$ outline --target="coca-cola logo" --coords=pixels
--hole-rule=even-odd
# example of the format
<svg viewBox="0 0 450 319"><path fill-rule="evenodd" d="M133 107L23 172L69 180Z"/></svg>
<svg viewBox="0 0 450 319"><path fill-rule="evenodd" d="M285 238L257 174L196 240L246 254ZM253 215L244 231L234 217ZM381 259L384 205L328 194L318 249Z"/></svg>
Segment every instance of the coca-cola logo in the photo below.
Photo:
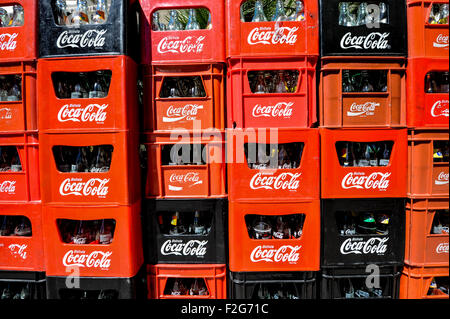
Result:
<svg viewBox="0 0 450 319"><path fill-rule="evenodd" d="M279 117L290 118L292 115L293 111L292 106L293 108L294 103L290 102L288 103L284 102L280 102L275 105L271 106L263 106L259 104L255 105L252 112L252 116L256 118L261 117Z"/></svg>
<svg viewBox="0 0 450 319"><path fill-rule="evenodd" d="M449 184L449 173L441 172L438 176L436 180L435 181L435 185L442 185Z"/></svg>
<svg viewBox="0 0 450 319"><path fill-rule="evenodd" d="M0 119L5 119L7 120L12 119L12 112L10 108L0 108Z"/></svg>
<svg viewBox="0 0 450 319"><path fill-rule="evenodd" d="M449 35L447 35L439 34L433 44L434 47L439 48L444 48L449 47Z"/></svg>
<svg viewBox="0 0 450 319"><path fill-rule="evenodd" d="M71 195L80 196L97 196L100 198L104 198L108 193L108 186L106 186L111 179L106 179L92 178L85 182L80 179L72 179L68 178L62 182L60 186L59 191L62 196L67 196Z"/></svg>
<svg viewBox="0 0 450 319"><path fill-rule="evenodd" d="M274 246L258 246L254 248L250 255L250 260L255 263L260 262L269 262L284 263L297 264L300 256L299 252L302 246L297 246L285 245L278 248L274 248Z"/></svg>
<svg viewBox="0 0 450 319"><path fill-rule="evenodd" d="M204 44L205 36L198 36L200 37L193 36L189 36L182 40L177 36L169 36L171 37L166 37L161 40L157 46L157 50L160 54L171 53L179 54L180 53L202 53L204 48Z"/></svg>
<svg viewBox="0 0 450 319"><path fill-rule="evenodd" d="M108 108L108 104L98 105L100 104L90 104L83 108L81 105L67 104L62 106L58 113L58 122L66 122L70 121L77 122L95 122L100 125L106 121L107 113L104 111Z"/></svg>
<svg viewBox="0 0 450 319"><path fill-rule="evenodd" d="M390 33L386 32L384 33L374 32L369 34L365 36L352 36L351 32L347 32L341 40L340 45L342 49L351 49L351 48L355 49L376 50L381 50L390 49L391 47L388 42L388 38Z"/></svg>
<svg viewBox="0 0 450 319"><path fill-rule="evenodd" d="M161 254L164 255L190 256L202 257L206 254L207 250L206 246L209 242L206 240L191 240L187 242L183 242L182 240L166 240L161 247Z"/></svg>
<svg viewBox="0 0 450 319"><path fill-rule="evenodd" d="M19 257L25 260L26 258L27 260L27 252L25 251L28 246L29 245L23 244L21 245L17 244L12 244L8 247L11 253L15 258Z"/></svg>
<svg viewBox="0 0 450 319"><path fill-rule="evenodd" d="M441 117L439 116L449 117L449 100L439 100L435 102L431 109L431 113L432 117Z"/></svg>
<svg viewBox="0 0 450 319"><path fill-rule="evenodd" d="M0 185L0 193L15 194L16 186L15 187L16 181L3 181Z"/></svg>
<svg viewBox="0 0 450 319"><path fill-rule="evenodd" d="M274 45L283 44L294 45L297 41L297 34L296 34L300 27L280 27L273 29L270 27L257 27L252 30L249 34L247 40L249 45L256 45L261 44L268 45L272 44Z"/></svg>
<svg viewBox="0 0 450 319"><path fill-rule="evenodd" d="M200 177L199 173L193 172L188 172L190 173L182 174L177 174L175 173L170 176L169 181L171 183L175 183L190 184L189 187L192 187L196 185L202 184L203 182L200 178ZM184 189L184 187L169 185L169 190L176 191L180 191Z"/></svg>
<svg viewBox="0 0 450 319"><path fill-rule="evenodd" d="M343 179L341 183L342 188L345 189L357 188L358 189L377 189L381 191L385 191L389 186L390 181L389 178L392 173L385 173L375 172L367 176L362 172L351 172L346 175Z"/></svg>
<svg viewBox="0 0 450 319"><path fill-rule="evenodd" d="M94 251L88 254L83 251L79 251L69 250L64 256L62 261L64 266L68 267L73 266L83 267L88 268L95 268L106 269L110 268L111 264L111 258L112 252Z"/></svg>
<svg viewBox="0 0 450 319"><path fill-rule="evenodd" d="M300 181L301 173L282 173L277 176L273 174L259 172L253 176L250 182L250 188L255 190L259 189L278 190L287 190L296 191L300 185Z"/></svg>
<svg viewBox="0 0 450 319"><path fill-rule="evenodd" d="M371 254L384 255L387 250L387 244L389 237L380 238L374 237L365 241L361 238L349 238L344 241L341 246L340 250L341 254L345 255L350 254Z"/></svg>
<svg viewBox="0 0 450 319"><path fill-rule="evenodd" d="M196 116L198 115L198 110L202 110L203 109L203 105L191 104L187 104L187 105L180 107L176 107L172 105L169 106L166 113L166 116L163 117L163 122L168 123L170 123L180 121L184 119L189 120L191 121L196 120Z"/></svg>
<svg viewBox="0 0 450 319"><path fill-rule="evenodd" d="M0 34L0 50L3 51L12 51L16 49L17 45L16 37L17 38L18 37L18 33L8 34L10 33L2 33L4 34Z"/></svg>
<svg viewBox="0 0 450 319"><path fill-rule="evenodd" d="M56 43L57 47L62 49L63 48L71 47L72 48L100 48L104 46L106 41L105 35L107 31L106 29L102 30L89 30L83 33L77 30L63 31L59 36Z"/></svg>
<svg viewBox="0 0 450 319"><path fill-rule="evenodd" d="M372 102L367 102L363 104L358 104L355 102L350 106L350 110L348 111L347 112L347 116L351 117L355 117L359 116L361 117L372 116L375 114L376 108L380 106L380 103Z"/></svg>
<svg viewBox="0 0 450 319"><path fill-rule="evenodd" d="M443 253L447 253L448 255L449 251L449 243L440 243L436 248L436 252L439 254Z"/></svg>

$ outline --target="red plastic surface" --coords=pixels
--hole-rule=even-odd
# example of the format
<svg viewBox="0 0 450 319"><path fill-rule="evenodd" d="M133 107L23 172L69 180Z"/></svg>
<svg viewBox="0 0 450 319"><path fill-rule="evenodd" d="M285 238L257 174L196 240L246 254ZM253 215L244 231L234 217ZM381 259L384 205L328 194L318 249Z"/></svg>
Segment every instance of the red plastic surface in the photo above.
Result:
<svg viewBox="0 0 450 319"><path fill-rule="evenodd" d="M321 142L321 194L322 198L399 198L406 197L407 163L407 129L374 129L368 130L346 129L337 130L320 128ZM389 166L367 167L344 167L340 165L335 144L340 141L361 142L394 141Z"/></svg>
<svg viewBox="0 0 450 319"><path fill-rule="evenodd" d="M130 58L126 56L118 56L116 57L59 58L43 59L39 60L38 67L38 102L40 106L39 111L39 127L42 132L60 133L67 130L82 132L96 130L138 130L137 101L137 64ZM52 73L57 72L93 72L98 70L110 70L112 74L108 95L104 98L76 99L59 99L56 95L52 80Z"/></svg>
<svg viewBox="0 0 450 319"><path fill-rule="evenodd" d="M320 198L320 154L319 133L318 129L290 130L286 129L232 130L228 129L227 134L227 144L228 188L230 201L253 201L257 202L282 201L295 202L299 200ZM295 142L305 143L300 164L296 169L251 169L248 165L244 151L244 144L249 143L274 144L294 143Z"/></svg>
<svg viewBox="0 0 450 319"><path fill-rule="evenodd" d="M45 179L41 185L42 193L42 202L46 204L105 204L128 205L132 204L139 200L141 195L138 138L137 134L132 132L118 132L116 133L76 134L40 134L41 144L41 162L46 164L40 166L41 174ZM58 171L52 150L53 146L93 146L96 145L112 145L114 149L109 172L83 173L66 173Z"/></svg>
<svg viewBox="0 0 450 319"><path fill-rule="evenodd" d="M291 128L309 128L317 121L316 102L316 70L317 58L304 56L280 58L277 53L277 57L270 57L270 64L266 58L232 58L228 60L227 82L227 128L266 128L270 127ZM260 94L252 93L248 78L248 73L254 71L264 71L268 70L295 70L299 72L299 80L296 93L276 93Z"/></svg>
<svg viewBox="0 0 450 319"><path fill-rule="evenodd" d="M434 295L428 295L428 291L433 278L438 277L447 277L448 281L449 271L449 266L439 267L412 267L405 265L403 269L401 278L400 279L400 284L399 299L448 299L449 295L441 291Z"/></svg>
<svg viewBox="0 0 450 319"><path fill-rule="evenodd" d="M44 241L46 254L45 259L47 276L67 276L76 272L81 277L117 277L130 278L136 275L143 263L142 237L140 215L141 205L140 201L130 206L89 205L91 206L47 205L43 206L43 219L45 236ZM114 219L116 223L112 244L106 245L93 244L83 245L67 244L62 241L57 225L57 219L87 220Z"/></svg>
<svg viewBox="0 0 450 319"><path fill-rule="evenodd" d="M37 202L30 203L0 203L0 215L17 216L25 216L30 220L32 229L32 237L10 236L0 236L0 269L4 270L27 271L45 271L42 221L41 204Z"/></svg>
<svg viewBox="0 0 450 319"><path fill-rule="evenodd" d="M141 60L142 64L148 65L152 63L173 63L177 64L182 63L212 63L225 62L225 2L214 0L187 0L177 3L165 0L139 0L144 16L141 26ZM206 8L211 12L212 29L172 31L152 31L151 24L152 14L156 11L160 10L181 9L186 9L189 8Z"/></svg>

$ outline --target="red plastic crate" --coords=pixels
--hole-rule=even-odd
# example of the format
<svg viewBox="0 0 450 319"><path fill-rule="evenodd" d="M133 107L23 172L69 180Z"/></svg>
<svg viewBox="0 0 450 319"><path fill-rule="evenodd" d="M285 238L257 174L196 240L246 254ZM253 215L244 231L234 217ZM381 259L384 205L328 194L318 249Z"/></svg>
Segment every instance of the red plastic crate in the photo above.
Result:
<svg viewBox="0 0 450 319"><path fill-rule="evenodd" d="M246 203L230 202L229 207L229 263L230 271L237 272L272 271L319 271L320 267L320 200L287 202L282 199L278 202L268 203ZM253 215L279 216L297 214L305 214L302 236L298 239L264 239L258 240L250 238L246 224L245 215Z"/></svg>
<svg viewBox="0 0 450 319"><path fill-rule="evenodd" d="M38 97L39 109L39 127L41 131L46 132L60 133L64 130L71 130L79 132L97 130L138 130L137 101L137 64L130 57L124 56L106 57L62 58L40 59L38 65L38 89L39 93ZM103 98L69 99L58 98L56 94L52 76L56 72L93 72L100 70L108 70L112 72L108 95Z"/></svg>
<svg viewBox="0 0 450 319"><path fill-rule="evenodd" d="M433 156L434 142L445 141L449 141L449 131L444 129L439 130L435 129L426 129L422 130L413 130L409 132L408 141L408 186L407 193L409 197L449 197L449 162L434 162Z"/></svg>
<svg viewBox="0 0 450 319"><path fill-rule="evenodd" d="M447 55L447 59L427 58L410 58L408 63L407 74L407 83L408 91L407 95L408 111L408 127L415 128L429 127L432 128L449 128L449 93L425 93L426 74L430 72L436 72L449 71L449 60Z"/></svg>
<svg viewBox="0 0 450 319"><path fill-rule="evenodd" d="M0 215L15 216L24 216L29 219L31 223L32 233L32 237L10 236L0 236L0 269L5 270L30 271L44 271L44 255L41 204L37 202L30 202L28 203L14 203L0 204Z"/></svg>
<svg viewBox="0 0 450 319"><path fill-rule="evenodd" d="M382 57L358 59L333 57L334 58L322 58L319 91L320 115L320 123L322 127L402 127L406 127L406 68L406 58L392 58ZM342 91L342 82L343 70L360 70L379 71L384 70L388 71L387 78L388 88L386 92L351 92L347 93Z"/></svg>
<svg viewBox="0 0 450 319"><path fill-rule="evenodd" d="M216 132L217 133L197 134L182 133L178 134L145 134L145 144L147 148L148 170L146 178L145 198L220 198L227 197L226 188L226 174L224 133ZM188 145L205 145L204 159L205 165L163 165L162 156L162 148L166 145L175 145L173 144Z"/></svg>
<svg viewBox="0 0 450 319"><path fill-rule="evenodd" d="M448 1L444 0L423 1L421 0L408 0L407 3L408 45L409 49L408 52L410 58L423 57L439 57L448 59L449 51L449 24L430 24L428 20L430 15L432 4L448 4Z"/></svg>
<svg viewBox="0 0 450 319"><path fill-rule="evenodd" d="M0 202L8 201L9 202L24 202L40 200L39 179L39 146L38 135L35 133L13 133L15 134L0 135L0 146L11 146L16 147L20 160L22 171L16 172L9 171L5 172L0 172Z"/></svg>
<svg viewBox="0 0 450 319"><path fill-rule="evenodd" d="M226 24L227 30L227 47L226 52L227 58L241 56L274 56L319 55L319 14L318 1L310 0L303 0L304 8L305 20L301 21L285 21L277 23L272 21L264 22L242 22L240 18L240 5L248 0L227 0L227 20ZM270 21L270 16L266 18Z"/></svg>
<svg viewBox="0 0 450 319"><path fill-rule="evenodd" d="M321 142L321 194L322 198L399 198L406 197L407 159L407 129L374 129L368 130L346 129L328 129L320 128ZM390 158L390 162L388 166L368 167L344 167L340 165L336 148L336 143L345 141L354 142L367 142L390 141L394 142Z"/></svg>
<svg viewBox="0 0 450 319"><path fill-rule="evenodd" d="M141 21L141 64L162 63L210 63L225 62L225 6L224 2L215 0L186 0L179 3L163 0L139 0L142 9L144 21ZM151 26L153 13L159 10L182 9L187 9L190 8L207 8L211 14L212 29L172 31L153 31Z"/></svg>
<svg viewBox="0 0 450 319"><path fill-rule="evenodd" d="M226 284L226 265L202 264L197 264L193 265L189 264L158 264L156 265L148 265L147 268L148 274L147 278L148 290L148 299L226 299L227 295ZM165 294L166 286L170 278L194 278L203 279L206 285L208 291L208 295L199 296L183 295L176 295Z"/></svg>
<svg viewBox="0 0 450 319"><path fill-rule="evenodd" d="M227 128L265 128L269 127L290 128L309 128L317 122L316 101L316 71L317 57L303 56L281 58L278 56L270 58L270 65L267 58L232 58L228 59L227 84ZM258 71L276 71L278 70L294 70L299 72L299 81L295 93L272 93L262 94L252 93L248 77L249 72Z"/></svg>
<svg viewBox="0 0 450 319"><path fill-rule="evenodd" d="M45 259L47 276L68 276L68 269L78 269L80 277L116 277L129 278L135 276L143 264L143 256L140 214L141 206L140 201L128 206L104 205L75 206L63 205L43 205L43 220L45 236L44 241L46 254ZM107 219L114 219L116 223L112 243L108 245L90 244L85 245L67 244L63 242L57 223L57 219L81 220L85 221Z"/></svg>
<svg viewBox="0 0 450 319"><path fill-rule="evenodd" d="M138 138L137 133L129 132L118 132L114 133L76 134L72 133L62 134L40 134L41 144L41 162L47 164L40 167L41 175L46 177L45 182L41 184L42 202L46 204L106 204L129 205L139 200L141 195ZM66 173L58 171L52 149L55 146L93 146L96 145L113 145L113 151L109 172L100 172Z"/></svg>
<svg viewBox="0 0 450 319"><path fill-rule="evenodd" d="M22 61L20 62L9 62L0 64L0 75L20 75L22 79L21 95L22 99L19 101L0 101L0 132L30 131L34 131L38 129L36 103L36 62L32 61Z"/></svg>
<svg viewBox="0 0 450 319"><path fill-rule="evenodd" d="M413 267L405 265L402 272L402 275L400 279L400 284L399 299L448 299L449 295L440 291L433 295L428 295L428 291L433 278L440 277L447 277L446 281L448 285L449 270L449 266L441 267Z"/></svg>
<svg viewBox="0 0 450 319"><path fill-rule="evenodd" d="M37 56L36 48L37 38L37 6L37 1L23 0L0 0L0 7L18 5L22 6L24 13L24 23L22 26L0 27L0 62L36 60Z"/></svg>
<svg viewBox="0 0 450 319"><path fill-rule="evenodd" d="M320 198L320 145L318 129L306 129L292 130L284 129L232 130L228 129L227 135L228 190L230 201L252 201L259 202L284 201L295 202L299 200ZM245 143L272 144L303 143L303 150L298 168L286 169L254 169L250 168L244 152Z"/></svg>
<svg viewBox="0 0 450 319"><path fill-rule="evenodd" d="M190 65L155 65L144 68L144 82L146 87L145 91L152 93L144 95L144 131L150 131L159 132L181 130L179 129L194 131L199 130L203 131L213 129L225 130L225 91L224 68L223 64L192 64ZM206 96L204 97L162 98L160 95L167 78L174 77L193 77L200 75Z"/></svg>
<svg viewBox="0 0 450 319"><path fill-rule="evenodd" d="M405 263L411 266L422 266L431 267L448 266L449 262L449 235L441 234L432 234L433 220L437 210L449 210L449 205L448 198L443 198L439 199L412 199L408 200L406 208L406 236L405 259Z"/></svg>

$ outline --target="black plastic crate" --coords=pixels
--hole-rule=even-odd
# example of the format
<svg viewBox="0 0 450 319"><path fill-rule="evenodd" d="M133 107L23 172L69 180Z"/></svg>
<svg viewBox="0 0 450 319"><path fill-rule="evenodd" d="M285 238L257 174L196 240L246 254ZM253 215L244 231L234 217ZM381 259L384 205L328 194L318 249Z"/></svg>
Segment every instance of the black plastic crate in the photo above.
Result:
<svg viewBox="0 0 450 319"><path fill-rule="evenodd" d="M76 26L70 26L58 25L54 16L53 6L56 0L39 0L39 58L70 56L122 55L126 55L130 56L137 61L139 61L138 9L138 0L112 0L106 22L102 24L91 24Z"/></svg>
<svg viewBox="0 0 450 319"><path fill-rule="evenodd" d="M321 215L322 225L321 234L322 238L321 247L321 267L327 267L358 266L358 265L377 264L403 265L405 250L405 225L406 221L405 206L405 199L336 199L334 200L322 200L321 205ZM356 216L353 220L359 220L359 218L364 218L364 213L372 213L375 218L381 217L382 213L390 217L386 229L388 234L360 234L366 230L366 224L361 223L355 225L356 234L341 235L343 221L349 221L348 212L353 212ZM377 230L379 226L377 222ZM380 226L384 226L381 222Z"/></svg>
<svg viewBox="0 0 450 319"><path fill-rule="evenodd" d="M313 272L229 272L228 298L233 299L317 299L317 273ZM280 289L282 293L279 293Z"/></svg>
<svg viewBox="0 0 450 319"><path fill-rule="evenodd" d="M366 1L324 0L320 0L320 26L321 56L407 56L407 33L406 4L405 0ZM348 3L365 3L378 6L381 2L385 3L388 9L388 23L380 23L378 27L369 28L366 24L355 26L345 26L340 24L340 4L345 2ZM358 16L356 11L356 20Z"/></svg>
<svg viewBox="0 0 450 319"><path fill-rule="evenodd" d="M369 274L373 273L373 269L366 269L366 267L352 268L336 268L330 269L326 268L322 269L320 276L320 292L319 290L320 299L398 299L401 273L401 267L393 266L379 266L378 284L375 279L367 279ZM370 288L365 282L368 281Z"/></svg>
<svg viewBox="0 0 450 319"><path fill-rule="evenodd" d="M146 200L144 209L145 215L141 217L143 222L144 244L144 255L145 259L148 264L199 264L225 264L227 259L227 233L226 224L228 213L228 199L214 199L182 200L163 199L161 200ZM176 211L182 214L188 214L189 221L193 222L194 213L196 210L200 212L209 229L209 233L202 235L189 234L183 235L171 235L167 232L168 218L171 218ZM160 226L160 216L163 216L163 226Z"/></svg>
<svg viewBox="0 0 450 319"><path fill-rule="evenodd" d="M119 300L124 299L146 299L147 293L145 271L144 265L137 275L131 278L81 277L74 279L66 277L47 277L47 299L67 300L90 299L115 299ZM73 287L75 280L79 280L77 287Z"/></svg>
<svg viewBox="0 0 450 319"><path fill-rule="evenodd" d="M25 288L27 292L27 296L21 295L27 300L42 300L46 299L46 278L45 273L41 272L10 271L0 271L0 298L3 302L6 299L12 299L17 295L21 294L23 289ZM8 289L10 298L5 298L6 296L5 289Z"/></svg>

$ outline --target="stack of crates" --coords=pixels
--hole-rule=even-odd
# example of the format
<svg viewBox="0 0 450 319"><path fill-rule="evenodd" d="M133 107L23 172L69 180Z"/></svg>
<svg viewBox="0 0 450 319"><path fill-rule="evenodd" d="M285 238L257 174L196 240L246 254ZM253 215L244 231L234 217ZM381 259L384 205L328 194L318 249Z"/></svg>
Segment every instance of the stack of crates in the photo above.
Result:
<svg viewBox="0 0 450 319"><path fill-rule="evenodd" d="M321 0L320 5L321 39L321 62L319 96L321 148L321 179L322 217L321 278L320 299L368 298L398 298L400 276L404 258L406 182L407 176L406 83L406 1L388 0L381 3L373 1L361 2L334 0ZM374 282L368 281L370 274L378 279Z"/></svg>
<svg viewBox="0 0 450 319"><path fill-rule="evenodd" d="M136 49L130 40L137 31L137 1L108 0L104 2L98 2L97 7L82 8L83 1L66 1L67 7L63 9L56 7L55 1L41 0L39 4L40 42L38 70L39 137L41 143L40 162L40 174L45 177L41 183L43 212L45 259L47 278L47 297L53 299L134 299L145 295L145 286L142 280L143 259L141 225L141 197L139 159L139 141ZM77 19L77 9L81 13Z"/></svg>
<svg viewBox="0 0 450 319"><path fill-rule="evenodd" d="M229 298L242 299L316 299L316 275L320 268L320 155L319 133L317 128L313 128L317 121L316 102L316 68L319 52L318 2L313 0L301 1L297 9L295 1L292 8L283 7L284 1L278 1L277 8L264 6L262 1L228 0L227 5L227 158L229 205Z"/></svg>
<svg viewBox="0 0 450 319"><path fill-rule="evenodd" d="M158 0L140 0L142 10L141 29L141 58L144 82L144 98L142 138L145 166L144 212L143 216L144 232L144 251L147 268L148 299L226 299L226 239L227 199L224 131L225 127L225 6L223 1L209 0L168 1Z"/></svg>
<svg viewBox="0 0 450 319"><path fill-rule="evenodd" d="M446 10L448 15L448 1L439 0L435 1L407 0L408 28L408 47L409 55L407 72L408 134L408 199L406 207L406 229L405 266L401 277L400 299L448 299L449 257L449 101L449 23L442 13Z"/></svg>
<svg viewBox="0 0 450 319"><path fill-rule="evenodd" d="M44 263L41 200L39 189L39 147L36 100L37 18L37 5L35 1L15 1L1 0L0 5L1 20L0 25L0 299L45 299L45 267Z"/></svg>

